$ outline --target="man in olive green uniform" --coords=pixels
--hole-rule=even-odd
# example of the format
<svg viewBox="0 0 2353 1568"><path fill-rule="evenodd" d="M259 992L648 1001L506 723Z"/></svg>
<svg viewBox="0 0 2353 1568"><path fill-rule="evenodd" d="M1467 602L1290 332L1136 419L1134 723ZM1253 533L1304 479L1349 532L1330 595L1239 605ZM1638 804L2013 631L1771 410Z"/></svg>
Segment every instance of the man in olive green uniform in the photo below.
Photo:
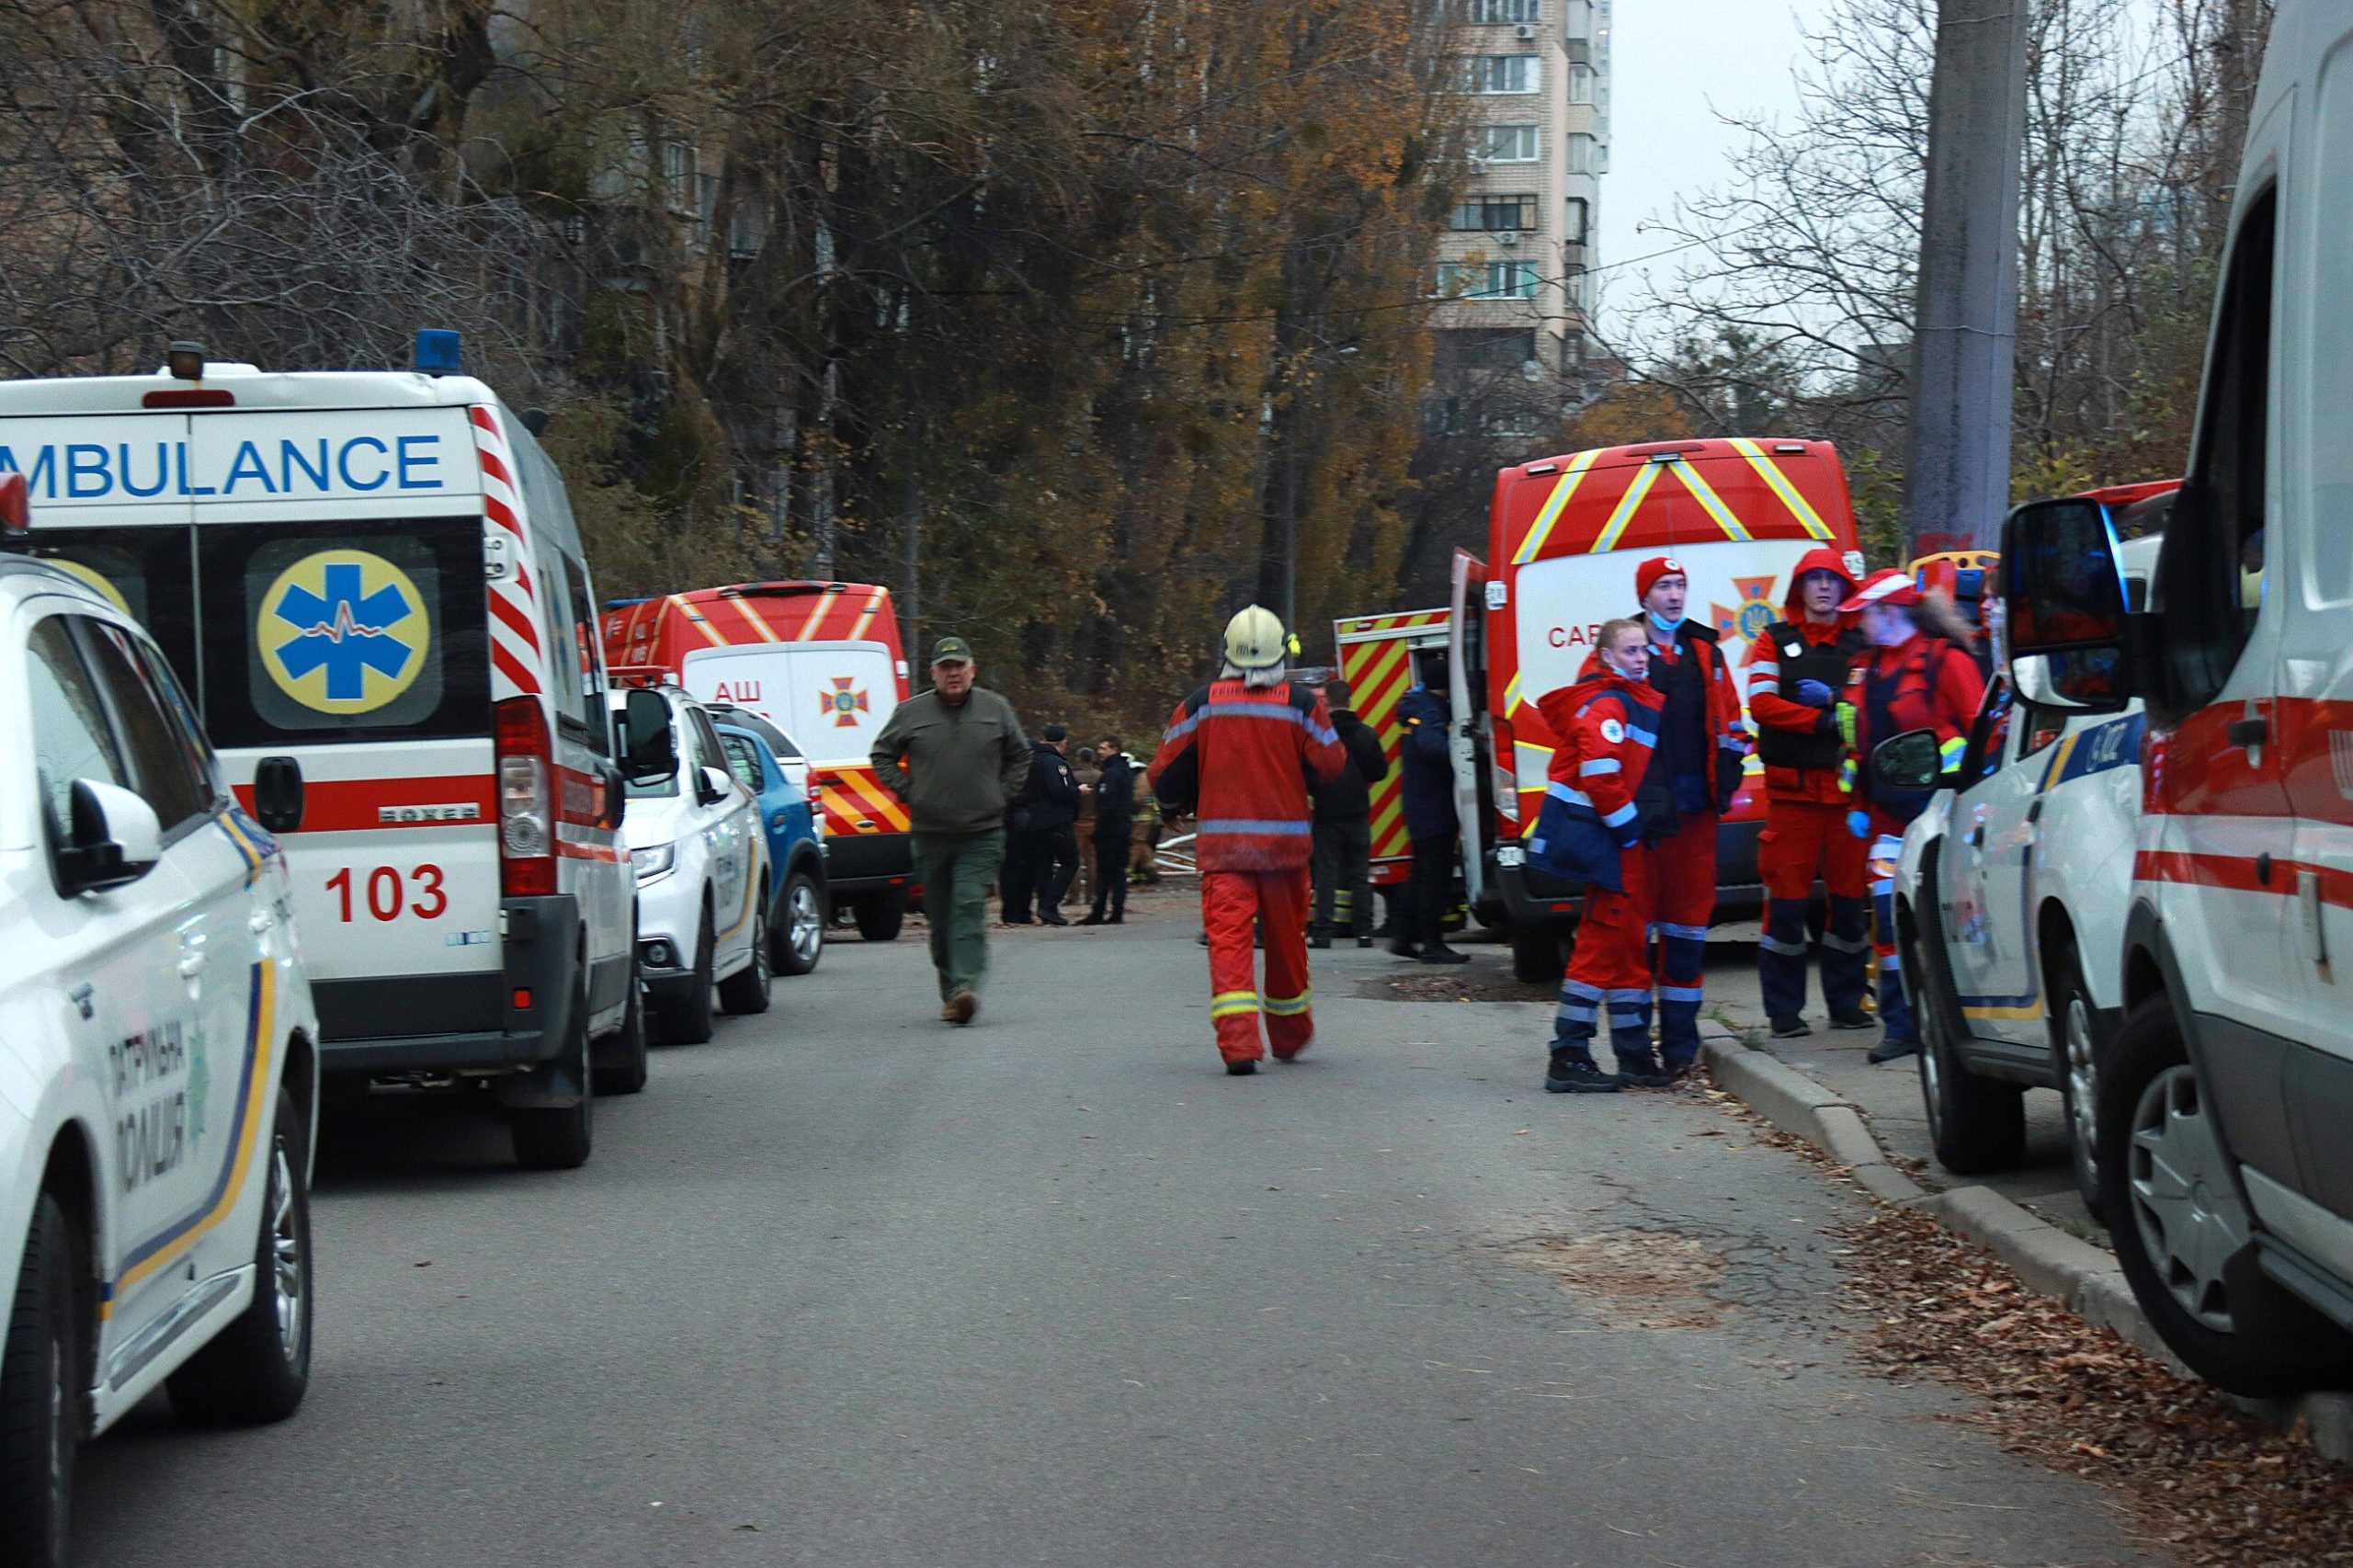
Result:
<svg viewBox="0 0 2353 1568"><path fill-rule="evenodd" d="M1006 803L1018 795L1029 771L1031 747L1010 704L1001 695L975 687L973 654L964 639L950 636L937 642L931 667L935 687L900 704L878 737L870 759L881 782L909 807L916 871L924 884L931 957L938 973L944 1021L968 1025L978 1009L978 990L986 968L987 897L1004 861Z"/></svg>

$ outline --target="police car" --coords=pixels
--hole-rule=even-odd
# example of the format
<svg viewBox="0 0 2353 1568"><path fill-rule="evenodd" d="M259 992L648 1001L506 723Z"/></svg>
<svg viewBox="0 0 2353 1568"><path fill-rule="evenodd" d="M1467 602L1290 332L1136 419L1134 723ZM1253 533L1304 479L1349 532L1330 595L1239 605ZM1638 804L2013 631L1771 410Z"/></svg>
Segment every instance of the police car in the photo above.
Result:
<svg viewBox="0 0 2353 1568"><path fill-rule="evenodd" d="M161 374L0 383L0 471L25 476L34 503L31 551L84 578L149 629L188 686L238 800L286 848L321 1011L323 1070L338 1094L379 1081L481 1085L508 1118L518 1161L534 1168L576 1167L591 1153L591 1087L626 1093L645 1082L628 866L617 840L621 795L612 765L593 589L561 477L522 418L459 367L455 334L420 332L415 370L278 373L208 361L199 345L174 344Z"/></svg>
<svg viewBox="0 0 2353 1568"><path fill-rule="evenodd" d="M648 684L608 693L628 796L622 833L638 886L638 959L654 1023L665 1040L698 1044L712 1038L715 1010L742 1015L767 1011L774 956L767 934L774 879L756 801L731 770L727 752L707 710L677 687Z"/></svg>
<svg viewBox="0 0 2353 1568"><path fill-rule="evenodd" d="M279 1420L303 1399L313 1341L308 1200L318 1082L318 1023L293 922L287 857L236 801L158 646L109 598L63 569L0 555L0 1562L63 1563L75 1449L164 1384L183 1416L222 1425ZM0 481L21 517L23 481Z"/></svg>
<svg viewBox="0 0 2353 1568"><path fill-rule="evenodd" d="M1905 834L1895 872L1898 928L1922 1040L1918 1069L1937 1160L1950 1171L1970 1176L2015 1166L2026 1153L2025 1089L2056 1088L2065 1099L2074 1176L2087 1204L2098 1204L2095 1118L2100 1065L2121 1018L2120 960L2140 811L2143 718L2138 703L2119 713L2086 715L2039 708L2018 698L2005 671L1994 675L1953 788L1939 790ZM2124 569L2134 585L2144 585L2161 540L2147 537L2124 547Z"/></svg>

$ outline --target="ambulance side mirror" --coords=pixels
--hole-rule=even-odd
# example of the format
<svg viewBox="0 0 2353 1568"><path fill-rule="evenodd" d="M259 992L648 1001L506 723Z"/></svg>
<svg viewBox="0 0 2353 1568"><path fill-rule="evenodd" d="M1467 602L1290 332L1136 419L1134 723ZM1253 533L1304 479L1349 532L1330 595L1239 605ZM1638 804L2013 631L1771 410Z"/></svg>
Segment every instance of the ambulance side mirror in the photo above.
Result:
<svg viewBox="0 0 2353 1568"><path fill-rule="evenodd" d="M2006 522L2001 566L2004 626L2014 685L2022 698L2039 707L2071 711L2115 711L2133 696L2129 656L2131 617L2113 521L2104 505L2083 497L2027 504L2015 509Z"/></svg>
<svg viewBox="0 0 2353 1568"><path fill-rule="evenodd" d="M1873 746L1867 762L1875 786L1898 792L1927 790L1940 788L1944 776L1940 744L1934 730L1919 729L1901 733Z"/></svg>

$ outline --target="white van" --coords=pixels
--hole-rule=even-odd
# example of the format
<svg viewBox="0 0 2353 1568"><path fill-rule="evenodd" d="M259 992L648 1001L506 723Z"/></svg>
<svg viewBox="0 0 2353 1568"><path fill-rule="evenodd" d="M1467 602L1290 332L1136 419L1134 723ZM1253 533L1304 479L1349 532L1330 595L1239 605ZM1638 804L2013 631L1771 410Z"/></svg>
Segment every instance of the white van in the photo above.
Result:
<svg viewBox="0 0 2353 1568"><path fill-rule="evenodd" d="M517 1156L530 1167L577 1166L591 1147L590 1040L603 1086L634 1089L645 1074L631 932L633 903L588 574L560 477L535 440L485 384L455 372L455 335L420 334L418 372L265 373L246 365L206 365L196 345L175 345L164 374L0 383L0 472L23 472L32 488L32 552L80 574L150 629L193 695L239 801L286 845L330 1085L480 1077L510 1114Z"/></svg>

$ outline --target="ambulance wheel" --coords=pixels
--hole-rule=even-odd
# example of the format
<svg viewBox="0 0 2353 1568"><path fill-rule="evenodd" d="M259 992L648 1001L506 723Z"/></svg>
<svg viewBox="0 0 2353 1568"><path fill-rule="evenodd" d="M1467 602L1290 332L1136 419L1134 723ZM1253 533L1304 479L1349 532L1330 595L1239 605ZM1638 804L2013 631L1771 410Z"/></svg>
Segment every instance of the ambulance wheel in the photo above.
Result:
<svg viewBox="0 0 2353 1568"><path fill-rule="evenodd" d="M300 1112L290 1096L280 1092L268 1160L267 1177L256 1243L255 1292L246 1309L166 1381L175 1412L186 1422L216 1426L253 1426L284 1420L300 1406L306 1392L311 1360L313 1315L313 1266L307 1185L298 1175L308 1143Z"/></svg>
<svg viewBox="0 0 2353 1568"><path fill-rule="evenodd" d="M824 937L824 902L813 879L806 871L795 870L788 878L783 896L784 922L772 935L772 957L775 971L790 977L812 972L822 956Z"/></svg>
<svg viewBox="0 0 2353 1568"><path fill-rule="evenodd" d="M37 1203L8 1306L5 1344L0 1346L0 1562L40 1568L62 1568L67 1561L68 1529L74 1466L84 1426L85 1317L76 1304L77 1249L73 1228L53 1194L44 1192Z"/></svg>
<svg viewBox="0 0 2353 1568"><path fill-rule="evenodd" d="M2097 1111L2099 1169L2111 1243L2134 1296L2166 1345L2196 1373L2231 1393L2263 1399L2345 1387L2353 1380L2353 1338L2270 1278L2257 1258L2246 1210L2172 1009L2161 994L2142 1004L2120 1029L2107 1060Z"/></svg>
<svg viewBox="0 0 2353 1568"><path fill-rule="evenodd" d="M1943 1004L1943 985L1921 962L1922 944L1915 939L1904 940L1904 973L1917 978L1912 1010L1919 1038L1918 1068L1935 1157L1948 1170L1959 1175L1975 1175L2015 1168L2025 1156L2024 1086L1974 1074L1961 1062L1953 1019Z"/></svg>
<svg viewBox="0 0 2353 1568"><path fill-rule="evenodd" d="M771 959L767 914L767 889L765 883L758 890L748 961L744 968L717 984L719 1003L725 1012L737 1016L756 1015L767 1011L770 1003Z"/></svg>
<svg viewBox="0 0 2353 1568"><path fill-rule="evenodd" d="M627 983L626 1009L621 1026L602 1040L592 1044L592 1082L596 1094L617 1096L641 1093L649 1077L648 1032L638 960L632 955Z"/></svg>
<svg viewBox="0 0 2353 1568"><path fill-rule="evenodd" d="M1514 976L1520 982L1531 984L1558 984L1565 972L1564 946L1560 930L1552 925L1523 921L1513 926L1510 934Z"/></svg>
<svg viewBox="0 0 2353 1568"><path fill-rule="evenodd" d="M904 893L898 891L861 896L853 904L857 926L862 939L870 941L894 941L900 935L905 913Z"/></svg>
<svg viewBox="0 0 2353 1568"><path fill-rule="evenodd" d="M509 1111L511 1140L517 1162L527 1170L570 1170L585 1165L592 1150L594 1094L589 1056L585 989L575 1002L575 1022L563 1051L582 1091L574 1106L522 1106Z"/></svg>
<svg viewBox="0 0 2353 1568"><path fill-rule="evenodd" d="M714 943L707 911L699 932L694 967L688 982L676 994L658 998L657 1015L664 1041L675 1044L698 1044L709 1041L715 1032L713 991Z"/></svg>

